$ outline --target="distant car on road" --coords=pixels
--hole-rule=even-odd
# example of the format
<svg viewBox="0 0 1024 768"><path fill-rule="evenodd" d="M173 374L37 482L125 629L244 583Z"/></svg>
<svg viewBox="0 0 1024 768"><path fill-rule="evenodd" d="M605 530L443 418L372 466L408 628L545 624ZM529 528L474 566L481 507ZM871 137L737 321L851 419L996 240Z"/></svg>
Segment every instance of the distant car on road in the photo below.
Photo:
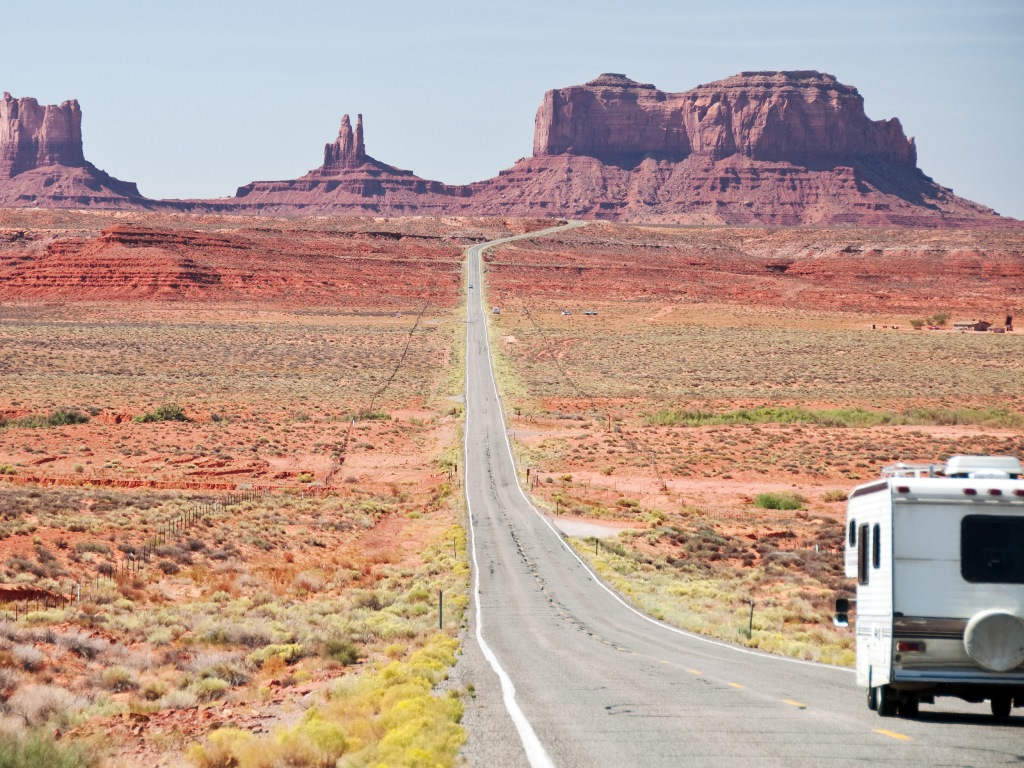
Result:
<svg viewBox="0 0 1024 768"><path fill-rule="evenodd" d="M473 285L471 284L469 284L468 287L469 289L473 289Z"/></svg>
<svg viewBox="0 0 1024 768"><path fill-rule="evenodd" d="M565 316L571 315L571 312L567 310L562 310L561 313L564 317Z"/></svg>
<svg viewBox="0 0 1024 768"><path fill-rule="evenodd" d="M595 316L599 313L593 310L588 310L583 314L591 316Z"/></svg>

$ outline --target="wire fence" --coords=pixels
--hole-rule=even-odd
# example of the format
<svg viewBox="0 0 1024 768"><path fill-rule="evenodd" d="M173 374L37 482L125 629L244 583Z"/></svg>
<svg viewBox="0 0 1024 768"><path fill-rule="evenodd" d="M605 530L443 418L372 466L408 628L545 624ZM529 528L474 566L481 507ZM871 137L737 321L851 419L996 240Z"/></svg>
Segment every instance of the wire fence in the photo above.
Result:
<svg viewBox="0 0 1024 768"><path fill-rule="evenodd" d="M213 516L227 512L232 507L242 503L262 500L268 493L268 488L256 488L249 490L239 490L212 501L196 502L170 519L160 523L155 533L141 544L123 544L118 547L124 556L98 563L92 573L80 573L75 581L62 584L54 589L31 587L0 588L0 617L16 620L34 612L71 607L114 589L127 580L143 577L152 568L157 566L161 548L178 541L194 528ZM322 497L327 488L301 489L300 495L308 497Z"/></svg>

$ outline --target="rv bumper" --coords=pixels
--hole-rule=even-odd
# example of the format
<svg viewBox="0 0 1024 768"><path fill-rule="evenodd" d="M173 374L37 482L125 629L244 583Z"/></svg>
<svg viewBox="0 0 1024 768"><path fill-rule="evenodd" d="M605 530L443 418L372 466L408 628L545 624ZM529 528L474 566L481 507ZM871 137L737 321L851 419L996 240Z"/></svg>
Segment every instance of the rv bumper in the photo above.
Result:
<svg viewBox="0 0 1024 768"><path fill-rule="evenodd" d="M1024 687L1024 670L1005 673L990 673L977 669L895 669L893 675L893 683L897 685L901 683L918 684L940 684L997 686Z"/></svg>

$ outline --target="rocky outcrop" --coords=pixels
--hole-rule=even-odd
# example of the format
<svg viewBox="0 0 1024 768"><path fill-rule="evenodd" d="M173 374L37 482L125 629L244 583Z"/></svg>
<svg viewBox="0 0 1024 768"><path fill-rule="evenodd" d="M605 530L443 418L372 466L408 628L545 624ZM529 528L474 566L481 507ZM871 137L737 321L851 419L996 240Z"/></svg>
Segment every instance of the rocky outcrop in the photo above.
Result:
<svg viewBox="0 0 1024 768"><path fill-rule="evenodd" d="M620 74L605 74L583 85L547 91L536 117L534 157L568 154L591 156L608 163L636 162L645 157L676 162L693 156L713 161L732 156L810 166L847 163L864 157L910 169L916 166L914 139L907 139L898 120L872 121L865 115L862 98L855 88L840 83L831 75L806 71L789 72L747 72L681 93L666 93L649 84L640 84Z"/></svg>
<svg viewBox="0 0 1024 768"><path fill-rule="evenodd" d="M69 167L84 167L86 163L82 149L80 106L76 100L66 101L58 105L41 105L33 98L16 99L5 92L0 103L0 178L8 179L41 166L58 165Z"/></svg>
<svg viewBox="0 0 1024 768"><path fill-rule="evenodd" d="M66 101L58 105L41 105L33 98L16 99L5 92L0 103L0 205L9 206L132 208L146 207L147 202L140 194L135 184L116 179L85 160L81 132L82 114L77 100Z"/></svg>
<svg viewBox="0 0 1024 768"><path fill-rule="evenodd" d="M548 91L537 113L533 153L494 178L469 185L446 185L379 161L366 153L362 116L344 116L336 140L325 146L323 165L296 179L250 182L229 199L147 201L133 185L114 179L83 160L78 103L42 108L34 100L5 97L0 115L0 206L158 208L190 212L273 214L467 215L588 218L675 224L969 226L1017 226L988 208L956 196L917 169L916 147L897 119L870 120L858 90L818 71L748 72L679 93L669 93L619 74L604 74L586 84Z"/></svg>
<svg viewBox="0 0 1024 768"><path fill-rule="evenodd" d="M874 121L866 117L861 94L827 74L800 70L795 72L747 72L681 93L668 93L618 74L605 74L583 85L548 91L537 113L533 157L521 160L496 178L473 185L473 206L479 212L501 211L517 215L548 215L686 224L855 225L944 226L1015 224L935 183L916 167L916 149L897 119Z"/></svg>
<svg viewBox="0 0 1024 768"><path fill-rule="evenodd" d="M342 119L338 137L334 143L325 145L323 166L319 170L322 176L331 176L345 170L349 170L360 167L368 161L364 145L362 114L357 115L357 123L354 132L351 125L349 115L345 114Z"/></svg>
<svg viewBox="0 0 1024 768"><path fill-rule="evenodd" d="M325 146L323 165L294 180L270 181L256 181L239 188L234 199L210 205L201 200L191 204L202 210L285 214L301 212L324 213L413 215L426 213L437 214L451 213L458 205L458 200L471 194L468 187L447 185L418 177L412 171L400 169L377 160L366 153L362 115L358 115L354 131L348 114L342 117L338 138Z"/></svg>

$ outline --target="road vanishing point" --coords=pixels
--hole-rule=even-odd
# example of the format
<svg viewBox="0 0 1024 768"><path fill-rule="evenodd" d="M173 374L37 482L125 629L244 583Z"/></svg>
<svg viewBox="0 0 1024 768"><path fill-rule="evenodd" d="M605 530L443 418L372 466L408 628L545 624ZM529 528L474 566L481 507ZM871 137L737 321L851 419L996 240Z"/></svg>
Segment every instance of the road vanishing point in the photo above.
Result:
<svg viewBox="0 0 1024 768"><path fill-rule="evenodd" d="M517 239L540 237L566 229L565 225L468 248L469 290L466 345L465 491L469 510L472 577L468 637L453 679L474 686L463 721L470 735L462 754L472 766L494 768L507 766L604 768L704 766L731 767L857 765L946 766L1021 765L1024 761L1024 716L997 722L986 707L944 698L922 709L918 719L884 718L867 709L865 691L855 686L853 670L774 656L683 632L637 612L583 564L549 520L530 503L520 484L495 379L483 300L482 255L486 249Z"/></svg>

